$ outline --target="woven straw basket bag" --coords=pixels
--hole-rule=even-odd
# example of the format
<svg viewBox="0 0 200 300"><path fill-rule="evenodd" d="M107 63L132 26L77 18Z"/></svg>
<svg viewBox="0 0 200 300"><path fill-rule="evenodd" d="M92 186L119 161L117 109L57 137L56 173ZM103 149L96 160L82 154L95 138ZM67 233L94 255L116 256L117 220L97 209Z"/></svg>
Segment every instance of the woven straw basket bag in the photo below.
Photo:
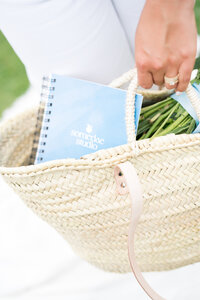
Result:
<svg viewBox="0 0 200 300"><path fill-rule="evenodd" d="M38 107L33 108L9 120L2 122L0 128L0 172L6 181L34 212L51 225L68 241L75 253L90 263L106 271L123 273L132 271L148 295L153 299L164 299L154 292L144 279L140 271L157 271L168 270L200 261L200 134L184 134L176 135L172 134L152 139L136 141L134 122L134 100L137 89L137 70L133 69L112 82L110 86L119 87L126 82L130 81L127 93L126 106L126 123L128 142L123 145L98 151L84 156L79 159L68 159L50 161L36 165L29 165L29 161L34 135ZM192 86L188 85L187 94L200 120L200 102ZM151 96L156 96L155 92L150 92Z"/></svg>

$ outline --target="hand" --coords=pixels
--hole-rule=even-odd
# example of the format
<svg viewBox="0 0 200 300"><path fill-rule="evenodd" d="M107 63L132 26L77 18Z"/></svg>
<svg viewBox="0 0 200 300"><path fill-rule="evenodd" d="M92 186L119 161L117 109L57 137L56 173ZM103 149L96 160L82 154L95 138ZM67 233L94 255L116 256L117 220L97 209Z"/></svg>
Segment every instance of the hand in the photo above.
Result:
<svg viewBox="0 0 200 300"><path fill-rule="evenodd" d="M136 33L135 44L135 59L138 72L138 81L140 86L147 89L151 88L154 83L160 86L164 84L164 76L170 77L174 77L179 73L179 83L173 86L166 84L164 85L169 89L176 88L177 91L185 91L189 83L195 60L197 44L197 33L194 12L195 0L147 0L139 21Z"/></svg>

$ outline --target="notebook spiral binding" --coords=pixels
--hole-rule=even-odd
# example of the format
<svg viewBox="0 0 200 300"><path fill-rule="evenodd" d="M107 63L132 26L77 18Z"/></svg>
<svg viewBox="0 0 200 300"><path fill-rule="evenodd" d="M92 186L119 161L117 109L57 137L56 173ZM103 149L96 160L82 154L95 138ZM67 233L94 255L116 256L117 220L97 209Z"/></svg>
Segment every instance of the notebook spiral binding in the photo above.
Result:
<svg viewBox="0 0 200 300"><path fill-rule="evenodd" d="M41 163L43 159L42 155L44 152L44 147L46 144L45 138L46 139L48 135L47 132L49 128L49 124L50 120L49 116L51 115L51 107L53 106L53 102L54 96L53 92L55 89L55 85L56 80L55 78L51 78L48 76L43 76L42 81L41 92L40 97L40 101L36 122L34 136L32 147L29 164L32 165L35 161L37 155L37 161ZM41 129L45 132L40 136ZM38 153L38 148L40 142L40 149ZM42 128L42 124L43 124L43 128ZM45 109L46 106L46 111Z"/></svg>

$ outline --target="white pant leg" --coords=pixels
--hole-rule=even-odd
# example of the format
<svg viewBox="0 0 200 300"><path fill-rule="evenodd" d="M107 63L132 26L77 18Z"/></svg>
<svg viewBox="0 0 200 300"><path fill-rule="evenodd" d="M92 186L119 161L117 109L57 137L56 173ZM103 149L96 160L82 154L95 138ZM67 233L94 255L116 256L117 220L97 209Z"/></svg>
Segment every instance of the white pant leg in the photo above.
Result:
<svg viewBox="0 0 200 300"><path fill-rule="evenodd" d="M124 72L133 67L134 63L134 59L129 47L126 36L111 1L105 0L59 0L45 1L29 0L16 2L15 0L11 0L4 2L0 1L0 27L26 67L27 72L32 84L39 85L43 74L51 72L69 75L106 84Z"/></svg>
<svg viewBox="0 0 200 300"><path fill-rule="evenodd" d="M146 1L147 0L112 0L114 6L121 24L125 32L132 54L134 54L135 34L138 22L143 8Z"/></svg>

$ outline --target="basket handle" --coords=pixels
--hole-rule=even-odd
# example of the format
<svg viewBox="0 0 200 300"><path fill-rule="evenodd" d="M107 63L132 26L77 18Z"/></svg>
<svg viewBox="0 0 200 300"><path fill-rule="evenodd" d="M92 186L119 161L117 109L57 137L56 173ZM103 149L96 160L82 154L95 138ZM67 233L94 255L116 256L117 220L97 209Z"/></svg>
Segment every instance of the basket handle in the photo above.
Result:
<svg viewBox="0 0 200 300"><path fill-rule="evenodd" d="M132 148L135 149L137 145L135 131L135 105L134 101L138 86L137 71L136 67L127 72L123 74L123 75L111 82L110 86L113 87L119 87L126 83L130 81L128 88L126 100L126 117L125 115L126 123L126 129L128 141L129 144L131 144ZM190 83L189 84L186 90L187 95L191 103L197 114L199 121L200 119L200 100L198 96L196 91Z"/></svg>
<svg viewBox="0 0 200 300"><path fill-rule="evenodd" d="M134 239L135 233L140 217L142 213L143 202L142 195L142 188L137 174L135 169L131 163L127 161L127 162L119 164L115 167L114 172L117 188L119 194L125 194L129 193L131 200L131 216L129 228L128 239L128 255L131 268L134 275L140 285L149 297L154 300L166 300L154 291L147 282L144 278L136 261L134 246L135 244Z"/></svg>

